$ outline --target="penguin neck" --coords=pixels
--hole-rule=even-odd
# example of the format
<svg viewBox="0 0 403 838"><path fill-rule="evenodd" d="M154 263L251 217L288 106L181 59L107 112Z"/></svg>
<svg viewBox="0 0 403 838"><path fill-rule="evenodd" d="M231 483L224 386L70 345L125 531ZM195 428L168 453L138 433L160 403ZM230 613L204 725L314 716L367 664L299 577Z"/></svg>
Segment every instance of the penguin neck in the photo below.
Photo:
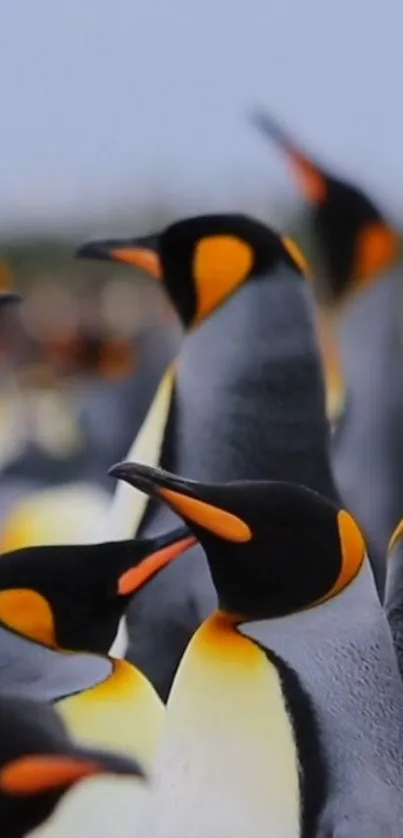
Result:
<svg viewBox="0 0 403 838"><path fill-rule="evenodd" d="M359 293L345 308L340 316L337 329L340 347L341 360L348 378L354 377L357 384L362 377L360 371L370 367L373 376L384 375L385 363L398 351L399 341L398 329L399 293L400 282L397 271L391 271L380 277L366 290Z"/></svg>
<svg viewBox="0 0 403 838"><path fill-rule="evenodd" d="M303 280L292 273L282 270L279 276L250 280L244 285L193 332L187 335L177 362L175 388L161 458L162 466L197 479L224 481L239 478L282 479L301 483L332 498L337 496L330 470L328 428L325 412L323 380L313 321L313 311L308 288Z"/></svg>
<svg viewBox="0 0 403 838"><path fill-rule="evenodd" d="M108 659L101 656L84 653L69 653L40 644L1 625L0 630L0 692L5 695L23 694L27 697L41 701L56 701L68 695L88 689L108 677L112 669L112 664Z"/></svg>
<svg viewBox="0 0 403 838"><path fill-rule="evenodd" d="M305 831L304 768L300 769L300 754L280 668L263 647L238 632L233 615L215 611L201 626L191 640L179 666L169 697L162 739L154 771L154 792L142 818L142 833L165 838L173 834L180 836L188 834L195 838L217 833L217 823L225 824L225 834L240 838L249 830L258 838L273 834L288 838L303 838L314 833ZM239 767L243 765L249 766L246 773Z"/></svg>
<svg viewBox="0 0 403 838"><path fill-rule="evenodd" d="M58 703L58 710L68 727L78 739L85 739L100 747L110 747L137 758L147 770L151 770L161 735L165 714L165 708L152 684L135 666L124 660L110 659L111 675L90 689L68 696Z"/></svg>

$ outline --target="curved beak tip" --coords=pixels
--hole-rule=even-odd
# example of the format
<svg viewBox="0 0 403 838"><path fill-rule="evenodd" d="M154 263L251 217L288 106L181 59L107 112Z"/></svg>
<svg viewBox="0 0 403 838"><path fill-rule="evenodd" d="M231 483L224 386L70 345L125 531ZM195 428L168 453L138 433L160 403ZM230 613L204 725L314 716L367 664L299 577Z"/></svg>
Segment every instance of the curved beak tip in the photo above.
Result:
<svg viewBox="0 0 403 838"><path fill-rule="evenodd" d="M141 765L135 760L131 760L127 765L123 764L119 766L114 769L114 773L119 776L135 777L140 780L144 782L148 782L148 776ZM111 769L106 768L106 772Z"/></svg>
<svg viewBox="0 0 403 838"><path fill-rule="evenodd" d="M125 462L121 462L116 464L115 464L108 469L108 475L114 477L118 478L122 478L129 475L131 471L129 463Z"/></svg>
<svg viewBox="0 0 403 838"><path fill-rule="evenodd" d="M105 242L99 241L93 241L84 243L76 248L74 255L77 257L83 258L103 260L110 260L110 255L108 247Z"/></svg>
<svg viewBox="0 0 403 838"><path fill-rule="evenodd" d="M122 462L111 467L108 471L108 475L126 482L133 487L145 492L149 494L157 491L150 473L152 470L147 466L136 463L128 462Z"/></svg>
<svg viewBox="0 0 403 838"><path fill-rule="evenodd" d="M88 773L88 777L99 775L108 775L135 777L148 782L148 776L143 767L135 757L127 757L118 753L93 752L89 751L87 759ZM84 767L86 762L84 758Z"/></svg>
<svg viewBox="0 0 403 838"><path fill-rule="evenodd" d="M278 121L260 108L256 107L250 110L250 117L251 121L260 131L276 140L284 139L282 130Z"/></svg>

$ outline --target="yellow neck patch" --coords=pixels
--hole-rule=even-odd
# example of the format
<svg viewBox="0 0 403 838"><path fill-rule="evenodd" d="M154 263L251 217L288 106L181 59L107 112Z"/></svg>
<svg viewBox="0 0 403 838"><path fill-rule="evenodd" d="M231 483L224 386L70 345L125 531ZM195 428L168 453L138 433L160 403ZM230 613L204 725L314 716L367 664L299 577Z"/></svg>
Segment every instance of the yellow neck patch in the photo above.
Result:
<svg viewBox="0 0 403 838"><path fill-rule="evenodd" d="M38 593L29 589L11 589L0 592L0 621L11 629L28 638L39 642L49 647L56 647L54 619L50 606L46 599Z"/></svg>
<svg viewBox="0 0 403 838"><path fill-rule="evenodd" d="M56 708L73 736L97 747L117 749L128 756L136 757L147 770L151 770L160 740L165 717L165 707L151 683L138 669L124 660L112 660L113 672L109 678L93 687L65 698L57 702Z"/></svg>
<svg viewBox="0 0 403 838"><path fill-rule="evenodd" d="M282 242L284 246L295 263L296 265L305 277L308 277L311 271L307 260L302 252L294 240L288 237L282 237Z"/></svg>
<svg viewBox="0 0 403 838"><path fill-rule="evenodd" d="M239 634L228 614L216 613L203 624L192 638L179 666L168 701L163 732L153 772L153 792L142 814L140 834L166 838L188 834L190 822L194 838L221 835L242 838L250 833L256 838L271 836L294 838L299 835L301 801L296 741L278 670L254 641Z"/></svg>
<svg viewBox="0 0 403 838"><path fill-rule="evenodd" d="M316 312L316 322L319 345L323 364L326 394L326 411L329 421L333 423L339 419L343 411L346 400L346 386L344 372L342 367L337 338L335 332L334 319L331 312L325 309L317 307Z"/></svg>

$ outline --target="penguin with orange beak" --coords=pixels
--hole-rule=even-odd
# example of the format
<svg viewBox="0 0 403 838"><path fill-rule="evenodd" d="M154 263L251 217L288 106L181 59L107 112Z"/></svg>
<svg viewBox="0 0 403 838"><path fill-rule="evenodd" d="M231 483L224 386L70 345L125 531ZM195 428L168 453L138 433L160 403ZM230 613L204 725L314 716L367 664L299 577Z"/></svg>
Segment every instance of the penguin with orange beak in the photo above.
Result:
<svg viewBox="0 0 403 838"><path fill-rule="evenodd" d="M164 707L153 686L142 673L129 663L111 658L108 653L130 599L142 586L145 580L158 573L172 557L189 547L195 540L183 526L176 531L151 539L109 543L25 548L0 556L0 695L19 695L54 704L73 734L98 747L118 748L128 755L136 755L148 770L152 762L164 719Z"/></svg>
<svg viewBox="0 0 403 838"><path fill-rule="evenodd" d="M252 218L236 214L197 216L174 223L157 236L121 241L91 242L79 250L81 256L122 262L144 270L162 282L186 330L180 354L163 379L146 420L127 457L188 475L197 480L224 481L242 477L253 479L288 479L307 485L329 497L337 497L328 456L328 427L325 414L322 370L313 320L313 296L305 278L306 264L296 245ZM186 555L170 565L138 595L127 613L128 646L127 657L147 674L165 700L177 666L191 635L217 603L202 548L196 546L190 561ZM117 489L105 538L149 537L179 525L176 513L123 486Z"/></svg>
<svg viewBox="0 0 403 838"><path fill-rule="evenodd" d="M279 123L266 113L257 112L253 117L261 133L283 151L304 197L310 207L312 226L319 258L317 290L320 303L319 324L323 339L324 357L330 403L340 415L335 417L336 429L333 439L333 465L335 478L345 504L355 515L365 529L379 589L383 591L385 572L384 558L389 536L399 520L403 503L403 436L401 429L403 414L403 388L401 384L403 361L401 325L399 313L401 309L400 277L396 267L399 249L398 235L381 211L362 189L334 176L308 155Z"/></svg>
<svg viewBox="0 0 403 838"><path fill-rule="evenodd" d="M22 838L47 820L53 812L64 795L76 785L92 777L108 774L130 777L144 778L143 770L136 761L119 755L80 746L71 740L61 719L50 706L15 696L8 698L0 696L0 832L6 838Z"/></svg>
<svg viewBox="0 0 403 838"><path fill-rule="evenodd" d="M140 817L138 834L162 838L197 838L219 834L242 838L249 832L258 838L274 835L284 838L398 836L403 830L403 689L389 627L376 591L361 532L353 518L337 504L303 486L281 481L240 481L217 484L198 482L158 469L127 462L114 466L112 474L176 510L203 545L218 598L219 610L209 617L192 638L179 666L170 693L149 803Z"/></svg>

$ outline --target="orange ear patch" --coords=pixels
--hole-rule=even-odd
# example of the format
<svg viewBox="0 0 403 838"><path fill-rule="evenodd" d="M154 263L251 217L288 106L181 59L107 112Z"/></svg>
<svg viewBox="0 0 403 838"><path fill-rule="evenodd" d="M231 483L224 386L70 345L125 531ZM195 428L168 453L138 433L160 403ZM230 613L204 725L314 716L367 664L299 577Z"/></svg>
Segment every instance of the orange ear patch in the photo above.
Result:
<svg viewBox="0 0 403 838"><path fill-rule="evenodd" d="M352 516L348 514L345 510L341 510L338 514L338 525L342 555L342 563L339 576L329 596L335 596L350 583L358 573L363 563L366 553L366 548L362 534L358 526Z"/></svg>
<svg viewBox="0 0 403 838"><path fill-rule="evenodd" d="M208 315L246 279L253 265L254 257L253 249L246 243L234 236L228 235L218 235L201 239L196 245L193 264L193 271L198 303L196 320L199 321Z"/></svg>
<svg viewBox="0 0 403 838"><path fill-rule="evenodd" d="M302 252L298 246L291 238L287 237L283 237L282 242L284 246L300 271L301 271L304 276L309 276L310 272L310 268L307 260Z"/></svg>
<svg viewBox="0 0 403 838"><path fill-rule="evenodd" d="M38 593L29 589L11 589L0 592L0 621L20 634L49 646L56 646L54 619L50 606L46 599Z"/></svg>
<svg viewBox="0 0 403 838"><path fill-rule="evenodd" d="M6 765L0 773L0 789L9 794L22 795L34 795L62 788L66 788L79 780L102 772L102 766L95 762L74 757L51 755L28 755L20 758Z"/></svg>
<svg viewBox="0 0 403 838"><path fill-rule="evenodd" d="M354 270L354 275L359 282L363 282L375 279L377 274L385 269L397 258L399 245L396 233L384 224L380 223L374 223L365 227L360 233L357 240L356 249L356 254Z"/></svg>
<svg viewBox="0 0 403 838"><path fill-rule="evenodd" d="M162 275L162 270L160 260L158 254L151 250L144 248L138 248L134 246L132 247L123 247L112 250L110 254L111 259L129 264L143 270L156 279L160 279Z"/></svg>
<svg viewBox="0 0 403 838"><path fill-rule="evenodd" d="M176 542L157 551L143 560L138 566L131 568L120 577L118 584L118 593L121 595L128 595L132 594L168 564L197 542L195 536L189 536Z"/></svg>
<svg viewBox="0 0 403 838"><path fill-rule="evenodd" d="M178 492L168 489L158 488L158 494L164 499L180 514L214 534L226 540L239 543L248 541L252 539L252 533L248 525L238 517L226 511L199 500L183 495Z"/></svg>

